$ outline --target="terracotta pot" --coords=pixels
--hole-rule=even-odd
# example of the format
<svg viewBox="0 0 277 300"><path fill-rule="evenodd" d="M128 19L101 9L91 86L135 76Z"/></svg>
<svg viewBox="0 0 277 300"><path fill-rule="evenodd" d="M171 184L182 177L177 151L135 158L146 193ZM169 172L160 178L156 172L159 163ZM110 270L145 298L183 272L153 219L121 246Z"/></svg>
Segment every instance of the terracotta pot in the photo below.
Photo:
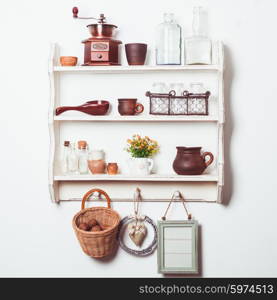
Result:
<svg viewBox="0 0 277 300"><path fill-rule="evenodd" d="M207 167L213 162L214 158L212 153L210 152L205 152L201 155L201 147L176 147L177 151L177 154L175 159L173 163L173 168L176 173L180 175L198 175L202 174ZM207 161L205 159L207 155L211 158Z"/></svg>
<svg viewBox="0 0 277 300"><path fill-rule="evenodd" d="M88 164L89 170L90 170L92 174L104 174L105 172L106 165L105 161L101 159L102 160L88 160Z"/></svg>
<svg viewBox="0 0 277 300"><path fill-rule="evenodd" d="M121 115L133 115L138 114L144 111L144 107L142 104L138 103L136 98L120 98L122 99L118 99L118 111L120 114Z"/></svg>
<svg viewBox="0 0 277 300"><path fill-rule="evenodd" d="M128 43L130 44L125 44L125 49L127 60L129 65L144 65L146 57L147 49L147 44L139 43Z"/></svg>
<svg viewBox="0 0 277 300"><path fill-rule="evenodd" d="M110 175L116 175L118 172L118 167L117 163L108 163L107 168L107 173Z"/></svg>
<svg viewBox="0 0 277 300"><path fill-rule="evenodd" d="M61 56L60 59L60 64L63 66L75 66L77 63L78 58L73 56Z"/></svg>

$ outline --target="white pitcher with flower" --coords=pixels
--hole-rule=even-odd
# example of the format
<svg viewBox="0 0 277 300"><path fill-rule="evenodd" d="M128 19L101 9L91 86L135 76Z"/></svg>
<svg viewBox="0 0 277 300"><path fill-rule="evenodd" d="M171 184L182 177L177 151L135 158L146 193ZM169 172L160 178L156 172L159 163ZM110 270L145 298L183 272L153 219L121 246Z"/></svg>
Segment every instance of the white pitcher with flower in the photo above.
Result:
<svg viewBox="0 0 277 300"><path fill-rule="evenodd" d="M139 176L145 176L150 175L154 165L154 161L151 157L158 152L159 148L157 141L151 139L146 135L143 139L140 135L136 134L131 138L127 140L128 145L127 146L126 151L130 153L132 157L128 161L129 171L130 175Z"/></svg>

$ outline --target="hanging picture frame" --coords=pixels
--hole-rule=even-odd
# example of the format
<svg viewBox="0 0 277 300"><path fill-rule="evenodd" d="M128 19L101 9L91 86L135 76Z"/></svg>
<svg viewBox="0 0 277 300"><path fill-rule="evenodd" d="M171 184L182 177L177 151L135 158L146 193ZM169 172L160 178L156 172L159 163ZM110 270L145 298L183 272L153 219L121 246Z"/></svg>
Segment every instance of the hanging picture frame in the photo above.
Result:
<svg viewBox="0 0 277 300"><path fill-rule="evenodd" d="M197 274L198 272L198 226L197 221L158 221L158 273L172 273L176 274L180 273Z"/></svg>
<svg viewBox="0 0 277 300"><path fill-rule="evenodd" d="M188 217L188 220L166 220L166 215L171 204L175 197L176 193L175 192L161 221L158 221L158 272L164 274L198 274L198 222L195 220L191 220L191 216L187 210L182 196L179 192L179 198L182 202Z"/></svg>

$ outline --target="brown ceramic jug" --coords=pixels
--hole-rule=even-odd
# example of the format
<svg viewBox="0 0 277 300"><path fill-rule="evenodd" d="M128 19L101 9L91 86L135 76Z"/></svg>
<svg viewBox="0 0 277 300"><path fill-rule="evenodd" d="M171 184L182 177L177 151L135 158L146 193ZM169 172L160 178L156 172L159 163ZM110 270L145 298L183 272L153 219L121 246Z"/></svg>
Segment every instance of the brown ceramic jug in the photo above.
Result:
<svg viewBox="0 0 277 300"><path fill-rule="evenodd" d="M205 152L201 155L201 147L176 147L177 151L177 154L175 159L173 163L173 168L176 173L180 175L198 175L202 174L207 167L213 162L214 158L213 154L210 152ZM207 155L210 158L207 162L205 159Z"/></svg>

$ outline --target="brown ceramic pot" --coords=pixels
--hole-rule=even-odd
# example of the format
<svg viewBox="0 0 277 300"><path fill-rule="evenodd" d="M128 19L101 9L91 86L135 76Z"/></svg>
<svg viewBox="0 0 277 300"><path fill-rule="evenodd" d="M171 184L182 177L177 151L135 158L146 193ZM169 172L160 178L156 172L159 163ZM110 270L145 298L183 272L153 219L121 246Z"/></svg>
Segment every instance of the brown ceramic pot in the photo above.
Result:
<svg viewBox="0 0 277 300"><path fill-rule="evenodd" d="M176 173L180 175L198 175L202 174L207 167L212 163L214 158L212 153L210 152L205 152L201 155L201 147L176 147L177 149L177 154L175 159L173 163L173 168ZM207 162L205 159L207 155L210 158Z"/></svg>
<svg viewBox="0 0 277 300"><path fill-rule="evenodd" d="M138 103L136 98L120 98L122 99L118 99L118 111L120 114L121 115L134 115L143 112L144 108L144 107L142 104Z"/></svg>
<svg viewBox="0 0 277 300"><path fill-rule="evenodd" d="M107 173L110 175L116 175L118 172L118 167L117 163L108 163L107 168Z"/></svg>
<svg viewBox="0 0 277 300"><path fill-rule="evenodd" d="M125 49L127 60L129 65L144 65L146 57L147 49L147 44L139 43L128 43L130 44L125 44Z"/></svg>
<svg viewBox="0 0 277 300"><path fill-rule="evenodd" d="M104 160L88 160L88 164L89 170L90 170L92 174L104 174L105 172L106 164Z"/></svg>

